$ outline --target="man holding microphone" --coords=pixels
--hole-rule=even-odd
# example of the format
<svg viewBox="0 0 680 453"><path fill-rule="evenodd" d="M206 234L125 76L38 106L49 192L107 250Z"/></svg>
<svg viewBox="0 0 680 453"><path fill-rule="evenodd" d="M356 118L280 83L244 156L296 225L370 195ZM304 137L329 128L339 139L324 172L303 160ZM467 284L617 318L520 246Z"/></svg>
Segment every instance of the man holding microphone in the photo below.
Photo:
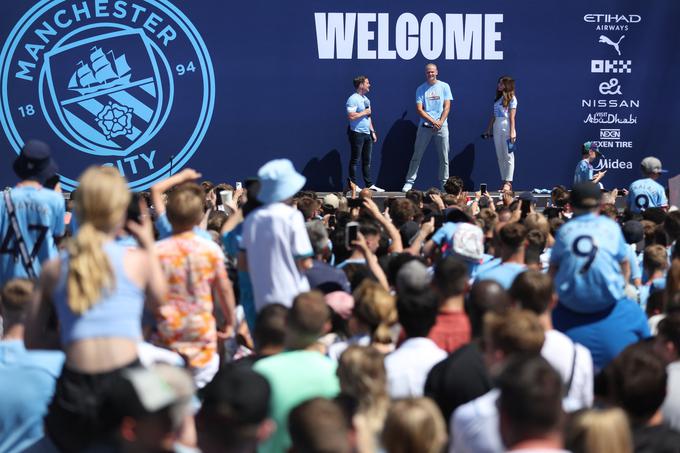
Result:
<svg viewBox="0 0 680 453"><path fill-rule="evenodd" d="M346 103L346 109L349 122L348 133L351 150L351 155L349 165L349 191L356 185L356 169L360 156L362 163L362 170L365 186L374 191L379 192L384 192L384 189L378 187L372 183L370 172L371 156L373 143L377 141L377 136L371 120L371 110L370 101L366 96L370 88L370 83L368 78L362 75L354 78L353 83L356 91L348 99Z"/></svg>

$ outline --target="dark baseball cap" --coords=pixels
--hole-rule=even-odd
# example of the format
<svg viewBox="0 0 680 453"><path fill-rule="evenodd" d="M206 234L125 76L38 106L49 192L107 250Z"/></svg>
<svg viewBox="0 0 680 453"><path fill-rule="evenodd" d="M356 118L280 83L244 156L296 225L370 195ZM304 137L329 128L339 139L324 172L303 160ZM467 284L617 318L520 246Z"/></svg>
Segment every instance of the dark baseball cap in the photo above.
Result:
<svg viewBox="0 0 680 453"><path fill-rule="evenodd" d="M203 396L203 402L201 410L204 414L223 419L225 423L233 425L247 425L258 424L265 420L269 413L271 389L267 379L244 364L227 364L217 373L213 379L201 392Z"/></svg>
<svg viewBox="0 0 680 453"><path fill-rule="evenodd" d="M601 190L598 185L591 182L583 182L575 185L572 189L570 196L571 205L575 207L587 209L596 207L599 205L602 195Z"/></svg>
<svg viewBox="0 0 680 453"><path fill-rule="evenodd" d="M13 169L16 175L22 180L34 180L43 184L55 176L58 170L56 163L51 157L50 148L46 143L36 140L29 140L23 147L19 155L15 160L13 165Z"/></svg>
<svg viewBox="0 0 680 453"><path fill-rule="evenodd" d="M642 223L636 220L629 220L623 224L622 229L623 234L625 241L629 244L636 244L644 239L644 231Z"/></svg>
<svg viewBox="0 0 680 453"><path fill-rule="evenodd" d="M416 222L412 221L407 221L399 228L399 232L402 240L402 243L405 247L410 246L413 240L419 232L420 228Z"/></svg>
<svg viewBox="0 0 680 453"><path fill-rule="evenodd" d="M536 203L536 199L532 193L527 191L528 192L523 192L518 196L519 200L525 201L529 201L532 203Z"/></svg>

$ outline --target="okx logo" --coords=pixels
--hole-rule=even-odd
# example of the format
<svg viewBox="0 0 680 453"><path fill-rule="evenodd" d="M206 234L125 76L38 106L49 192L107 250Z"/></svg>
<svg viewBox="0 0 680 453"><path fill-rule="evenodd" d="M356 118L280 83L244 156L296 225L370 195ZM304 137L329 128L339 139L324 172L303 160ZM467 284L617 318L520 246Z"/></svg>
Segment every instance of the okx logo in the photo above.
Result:
<svg viewBox="0 0 680 453"><path fill-rule="evenodd" d="M0 71L2 95L2 126L15 152L19 152L26 139L37 138L50 142L60 167L62 184L68 189L75 189L77 176L90 165L112 165L128 178L131 188L141 190L185 164L197 150L209 126L214 106L215 84L211 59L200 35L184 14L168 0L141 0L135 3L123 2L42 0L26 13L10 34L0 55Z"/></svg>

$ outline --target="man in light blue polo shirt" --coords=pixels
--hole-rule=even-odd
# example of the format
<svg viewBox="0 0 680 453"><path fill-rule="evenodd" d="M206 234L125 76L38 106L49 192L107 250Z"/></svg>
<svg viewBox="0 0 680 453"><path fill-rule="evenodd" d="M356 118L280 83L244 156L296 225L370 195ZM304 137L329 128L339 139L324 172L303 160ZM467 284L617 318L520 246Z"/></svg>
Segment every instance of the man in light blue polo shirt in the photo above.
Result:
<svg viewBox="0 0 680 453"><path fill-rule="evenodd" d="M643 159L641 163L641 169L645 178L639 179L633 182L630 186L627 201L627 205L631 212L638 213L650 208L658 207L667 208L668 202L664 188L657 181L661 174L668 172L662 168L661 162L658 158L649 156Z"/></svg>
<svg viewBox="0 0 680 453"><path fill-rule="evenodd" d="M431 63L425 66L426 82L419 86L416 91L416 109L420 119L414 147L414 151L407 174L406 181L401 192L406 192L412 188L415 182L422 157L428 145L433 138L438 152L439 168L438 175L442 189L449 175L449 162L448 158L449 148L449 135L447 119L450 109L452 98L451 90L448 84L437 79L438 73L437 66Z"/></svg>
<svg viewBox="0 0 680 453"><path fill-rule="evenodd" d="M377 135L372 123L371 112L372 114L370 101L366 96L370 89L370 83L368 78L362 75L354 78L353 83L356 91L346 100L346 110L349 122L348 134L351 150L351 155L349 165L349 171L350 191L352 184L356 186L356 169L360 156L362 163L362 171L365 184L369 189L378 192L384 192L384 190L373 184L371 180L370 169L372 149L373 143L377 141Z"/></svg>
<svg viewBox="0 0 680 453"><path fill-rule="evenodd" d="M597 213L601 197L601 190L592 181L575 185L571 194L571 201L575 213L574 217L558 229L550 260L550 273L554 278L560 304L575 312L582 313L592 313L607 309L624 298L625 283L630 275L627 246L619 225L610 219Z"/></svg>

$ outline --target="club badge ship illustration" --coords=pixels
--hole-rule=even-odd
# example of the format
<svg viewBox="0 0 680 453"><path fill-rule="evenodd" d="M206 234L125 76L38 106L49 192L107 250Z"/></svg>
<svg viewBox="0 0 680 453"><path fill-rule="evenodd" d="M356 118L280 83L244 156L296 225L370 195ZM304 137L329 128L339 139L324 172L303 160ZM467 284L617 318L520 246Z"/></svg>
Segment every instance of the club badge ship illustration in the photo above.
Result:
<svg viewBox="0 0 680 453"><path fill-rule="evenodd" d="M116 86L129 83L131 77L130 73L131 69L127 63L126 58L124 54L116 58L112 50L106 53L101 48L94 46L90 55L90 64L80 61L77 69L72 76L69 82L68 88L84 95Z"/></svg>

